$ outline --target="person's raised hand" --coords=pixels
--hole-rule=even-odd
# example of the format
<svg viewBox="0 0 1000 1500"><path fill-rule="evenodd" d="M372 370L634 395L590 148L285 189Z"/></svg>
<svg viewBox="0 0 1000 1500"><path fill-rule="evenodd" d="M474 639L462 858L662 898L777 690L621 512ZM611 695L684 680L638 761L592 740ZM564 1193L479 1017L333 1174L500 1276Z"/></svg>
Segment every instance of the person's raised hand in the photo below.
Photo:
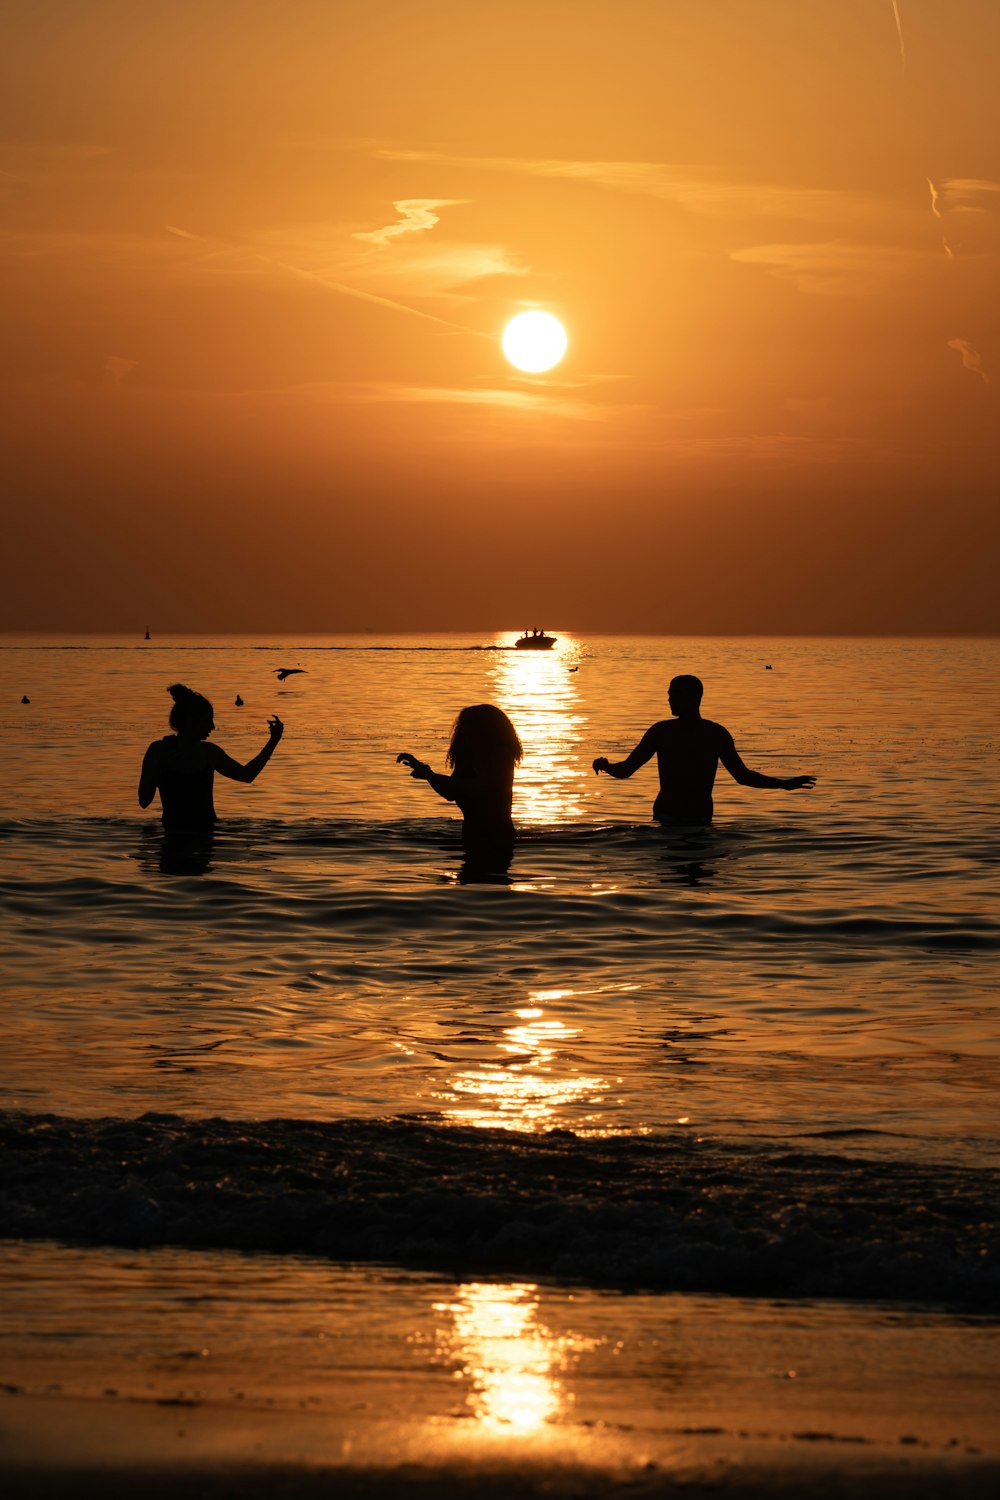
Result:
<svg viewBox="0 0 1000 1500"><path fill-rule="evenodd" d="M805 775L788 778L785 784L787 789L792 790L805 789L809 789L815 786L816 782L816 777L811 775Z"/></svg>
<svg viewBox="0 0 1000 1500"><path fill-rule="evenodd" d="M610 763L606 757L599 757L593 760L592 767L596 775L602 772L608 773Z"/></svg>
<svg viewBox="0 0 1000 1500"><path fill-rule="evenodd" d="M402 752L396 756L396 763L406 765L410 770L411 776L418 779L426 779L429 769L427 765L408 752Z"/></svg>
<svg viewBox="0 0 1000 1500"><path fill-rule="evenodd" d="M271 740L276 744L281 738L284 731L284 724L276 714L268 719L268 729Z"/></svg>

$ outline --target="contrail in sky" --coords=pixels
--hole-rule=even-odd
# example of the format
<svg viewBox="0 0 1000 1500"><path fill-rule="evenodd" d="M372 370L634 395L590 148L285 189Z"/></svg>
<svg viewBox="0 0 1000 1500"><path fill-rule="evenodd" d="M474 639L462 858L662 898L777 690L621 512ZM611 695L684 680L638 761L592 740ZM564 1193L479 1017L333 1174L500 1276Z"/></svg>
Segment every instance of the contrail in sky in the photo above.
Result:
<svg viewBox="0 0 1000 1500"><path fill-rule="evenodd" d="M212 246L218 246L233 254L248 255L261 263L283 271L288 274L320 285L337 294L375 304L441 326L453 332L460 332L493 340L493 335L451 321L400 302L336 281L321 274L283 261L247 247L195 234L173 225L165 225L167 232L179 237Z"/></svg>
<svg viewBox="0 0 1000 1500"><path fill-rule="evenodd" d="M905 46L900 13L898 4L898 0L891 0L896 27L902 67L905 75L907 68Z"/></svg>
<svg viewBox="0 0 1000 1500"><path fill-rule="evenodd" d="M904 37L898 0L891 0L899 47L902 70L904 77L908 79L908 72ZM939 194L935 184L928 175L926 179L930 194L930 205L932 214L943 224L943 218L938 205ZM953 253L946 236L943 231L941 239L943 249L949 258L953 258Z"/></svg>

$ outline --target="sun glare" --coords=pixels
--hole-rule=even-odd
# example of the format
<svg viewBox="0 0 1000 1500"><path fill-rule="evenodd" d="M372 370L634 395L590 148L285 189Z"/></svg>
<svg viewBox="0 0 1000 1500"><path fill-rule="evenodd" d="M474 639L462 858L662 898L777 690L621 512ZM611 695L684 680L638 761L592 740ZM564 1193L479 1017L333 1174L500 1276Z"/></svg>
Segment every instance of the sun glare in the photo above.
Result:
<svg viewBox="0 0 1000 1500"><path fill-rule="evenodd" d="M502 338L502 345L505 356L516 368L528 373L540 373L553 368L564 356L568 342L565 330L560 322L551 314L541 311L526 311L513 318L505 327Z"/></svg>

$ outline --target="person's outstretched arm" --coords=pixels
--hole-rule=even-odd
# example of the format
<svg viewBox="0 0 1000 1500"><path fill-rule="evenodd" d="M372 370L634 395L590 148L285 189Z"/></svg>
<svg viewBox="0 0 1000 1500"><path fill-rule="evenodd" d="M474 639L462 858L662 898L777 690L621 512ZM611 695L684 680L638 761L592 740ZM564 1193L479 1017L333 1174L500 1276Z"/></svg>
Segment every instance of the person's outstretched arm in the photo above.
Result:
<svg viewBox="0 0 1000 1500"><path fill-rule="evenodd" d="M425 780L437 794L446 800L456 801L455 777L436 772L427 764L407 752L402 752L396 756L397 764L401 763L409 767L411 776L415 779Z"/></svg>
<svg viewBox="0 0 1000 1500"><path fill-rule="evenodd" d="M617 763L612 763L605 757L599 757L592 762L595 774L605 773L615 779L627 779L650 760L655 752L655 730L656 726L652 726L643 736L639 743L626 759Z"/></svg>
<svg viewBox="0 0 1000 1500"><path fill-rule="evenodd" d="M215 752L214 767L223 776L242 783L252 783L267 764L282 736L284 727L282 721L275 715L268 720L269 739L260 752L244 765L230 758L218 745L213 747Z"/></svg>
<svg viewBox="0 0 1000 1500"><path fill-rule="evenodd" d="M720 759L728 772L739 784L754 788L796 790L815 786L816 776L808 775L783 778L769 776L752 770L745 765L737 751L732 737L727 731L723 731L723 742L720 746Z"/></svg>
<svg viewBox="0 0 1000 1500"><path fill-rule="evenodd" d="M150 744L145 753L143 760L137 792L140 807L144 809L148 807L154 798L158 784L157 766L159 758L160 746L160 741L155 741Z"/></svg>

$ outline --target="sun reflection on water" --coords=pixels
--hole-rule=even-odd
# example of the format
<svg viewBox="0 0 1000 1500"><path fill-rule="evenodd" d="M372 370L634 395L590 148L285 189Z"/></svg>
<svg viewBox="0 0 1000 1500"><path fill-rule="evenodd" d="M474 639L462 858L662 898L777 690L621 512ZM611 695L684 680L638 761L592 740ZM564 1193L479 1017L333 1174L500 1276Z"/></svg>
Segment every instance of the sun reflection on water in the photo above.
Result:
<svg viewBox="0 0 1000 1500"><path fill-rule="evenodd" d="M476 1420L486 1428L529 1434L558 1417L566 1400L558 1375L566 1363L567 1341L556 1338L538 1321L537 1285L468 1283L458 1287L456 1301L436 1305L435 1311L450 1315L453 1327L441 1336L450 1356L461 1361L461 1372L469 1381L467 1401Z"/></svg>
<svg viewBox="0 0 1000 1500"><path fill-rule="evenodd" d="M498 650L492 660L494 700L512 720L524 745L524 761L515 778L514 819L519 826L558 823L575 819L583 813L583 785L578 748L588 718L580 710L579 696L572 673L579 661L579 649L570 637L558 637L556 646L548 651Z"/></svg>
<svg viewBox="0 0 1000 1500"><path fill-rule="evenodd" d="M502 1059L462 1070L450 1078L446 1114L463 1125L531 1132L544 1131L567 1123L567 1112L576 1105L599 1104L611 1085L609 1079L577 1070L569 1049L582 1032L547 1014L542 1002L553 1003L573 995L571 989L530 992L532 1004L513 1011L513 1024L504 1028L498 1045ZM573 1127L601 1133L592 1114L573 1115Z"/></svg>

